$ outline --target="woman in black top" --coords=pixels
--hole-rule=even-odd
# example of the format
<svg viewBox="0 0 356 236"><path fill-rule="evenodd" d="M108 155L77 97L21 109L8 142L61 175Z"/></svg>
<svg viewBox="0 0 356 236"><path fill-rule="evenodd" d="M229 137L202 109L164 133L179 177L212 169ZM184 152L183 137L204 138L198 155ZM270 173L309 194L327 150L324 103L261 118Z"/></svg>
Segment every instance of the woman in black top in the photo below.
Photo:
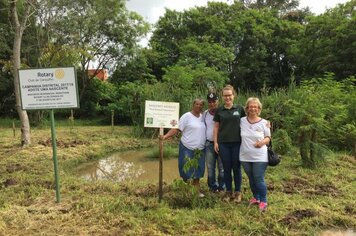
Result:
<svg viewBox="0 0 356 236"><path fill-rule="evenodd" d="M226 202L231 200L237 203L241 202L241 187L242 177L239 157L239 153L241 141L240 131L240 118L246 115L242 106L233 103L235 94L234 88L230 85L226 85L223 89L222 93L224 101L224 105L218 108L214 117L214 150L219 153L222 160L224 171L224 180L226 187L226 195L224 199ZM234 178L234 191L232 188L232 171Z"/></svg>

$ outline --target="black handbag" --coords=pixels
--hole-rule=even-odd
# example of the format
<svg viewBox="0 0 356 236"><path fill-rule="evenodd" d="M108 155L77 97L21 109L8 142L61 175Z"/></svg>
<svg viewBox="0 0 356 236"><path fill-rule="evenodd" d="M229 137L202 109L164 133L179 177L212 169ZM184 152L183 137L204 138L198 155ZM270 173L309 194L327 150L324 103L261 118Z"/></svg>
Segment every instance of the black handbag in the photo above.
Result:
<svg viewBox="0 0 356 236"><path fill-rule="evenodd" d="M272 142L270 139L270 142L268 146L267 145L268 161L268 165L271 166L275 166L279 164L281 160L280 159L279 155L275 152L273 151L272 146Z"/></svg>

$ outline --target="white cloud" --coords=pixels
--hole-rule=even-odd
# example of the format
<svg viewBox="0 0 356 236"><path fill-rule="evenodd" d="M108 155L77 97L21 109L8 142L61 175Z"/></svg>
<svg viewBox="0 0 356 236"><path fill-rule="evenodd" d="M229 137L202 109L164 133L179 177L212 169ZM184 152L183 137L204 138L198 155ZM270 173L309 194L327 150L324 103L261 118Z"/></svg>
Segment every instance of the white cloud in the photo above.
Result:
<svg viewBox="0 0 356 236"><path fill-rule="evenodd" d="M163 16L165 12L165 8L180 11L198 6L206 6L208 1L209 0L127 0L126 6L130 11L134 11L138 13L146 19L149 23L153 24L157 22L160 16ZM222 2L228 2L232 0L211 0L209 1Z"/></svg>
<svg viewBox="0 0 356 236"><path fill-rule="evenodd" d="M313 0L300 0L300 7L304 7L309 6L310 10L314 13L316 14L320 14L324 12L327 8L328 9L338 6L336 5L340 3L345 3L348 1L346 0L325 0L321 1Z"/></svg>

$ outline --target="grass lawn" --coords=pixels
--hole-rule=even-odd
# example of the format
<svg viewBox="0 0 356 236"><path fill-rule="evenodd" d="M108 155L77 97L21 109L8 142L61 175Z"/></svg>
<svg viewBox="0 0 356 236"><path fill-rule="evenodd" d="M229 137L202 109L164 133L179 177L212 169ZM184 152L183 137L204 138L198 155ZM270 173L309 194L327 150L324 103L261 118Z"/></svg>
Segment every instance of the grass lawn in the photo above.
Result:
<svg viewBox="0 0 356 236"><path fill-rule="evenodd" d="M205 177L202 186L206 194L206 198L200 198L191 186L179 180L164 185L164 194L162 202L158 202L158 183L131 182L119 183L108 181L88 182L75 176L74 170L79 164L105 157L113 152L151 147L157 147L158 139L140 139L133 137L131 127L117 127L112 131L110 126L75 126L72 130L67 126L58 126L57 131L57 152L59 168L61 201L56 203L50 128L32 129L32 144L24 149L20 147L19 129L15 133L15 138L11 128L0 127L0 235L314 235L343 232L352 236L356 231L356 186L355 157L342 154L335 154L325 157L325 161L314 170L302 168L299 157L284 156L280 165L268 169L266 177L269 203L267 212L261 214L256 207L248 207L248 200L251 196L246 175L243 180L243 202L239 204L223 202L218 194L208 192Z"/></svg>

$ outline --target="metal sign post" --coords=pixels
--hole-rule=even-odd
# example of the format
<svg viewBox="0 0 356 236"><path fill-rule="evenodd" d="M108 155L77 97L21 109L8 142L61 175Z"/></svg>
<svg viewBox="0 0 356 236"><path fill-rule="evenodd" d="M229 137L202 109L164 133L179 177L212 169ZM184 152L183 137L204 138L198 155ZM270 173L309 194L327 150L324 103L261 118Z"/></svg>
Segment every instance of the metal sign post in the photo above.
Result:
<svg viewBox="0 0 356 236"><path fill-rule="evenodd" d="M56 192L56 202L60 203L60 190L57 155L56 134L54 117L54 113L53 109L74 108L79 108L79 104L78 89L75 68L73 67L63 67L61 68L45 68L23 69L18 69L21 100L21 105L23 110L44 110L51 109L50 115L51 119L51 131L53 154L54 169Z"/></svg>
<svg viewBox="0 0 356 236"><path fill-rule="evenodd" d="M59 203L60 201L60 192L59 179L58 168L57 153L56 136L55 123L54 116L54 112L52 108L50 115L51 119L51 129L52 145L53 153L54 171L55 180L56 192L56 202Z"/></svg>

